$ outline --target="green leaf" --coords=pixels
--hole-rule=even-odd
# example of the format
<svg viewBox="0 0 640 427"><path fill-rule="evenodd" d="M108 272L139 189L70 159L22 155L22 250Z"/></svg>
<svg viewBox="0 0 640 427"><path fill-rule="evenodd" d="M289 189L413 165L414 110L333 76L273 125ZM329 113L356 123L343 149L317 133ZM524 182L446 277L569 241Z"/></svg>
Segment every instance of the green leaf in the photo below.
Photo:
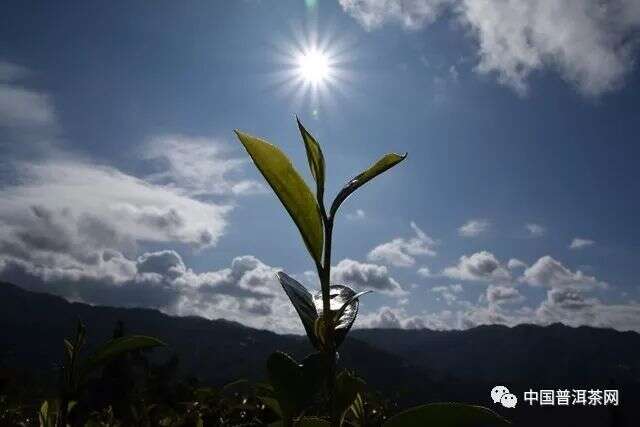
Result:
<svg viewBox="0 0 640 427"><path fill-rule="evenodd" d="M407 154L401 155L391 153L384 156L366 170L355 177L348 182L339 193L332 204L330 211L330 216L333 217L342 203L357 189L369 181L402 161L406 158Z"/></svg>
<svg viewBox="0 0 640 427"><path fill-rule="evenodd" d="M312 193L289 159L281 150L265 141L245 133L235 130L236 134L256 165L279 199L293 220L300 232L307 248L317 264L321 264L323 252L323 228L320 210Z"/></svg>
<svg viewBox="0 0 640 427"><path fill-rule="evenodd" d="M145 336L134 336L125 336L111 340L95 351L86 361L83 367L83 373L86 374L97 367L105 364L125 353L133 351L151 348L161 346L167 345L156 338Z"/></svg>
<svg viewBox="0 0 640 427"><path fill-rule="evenodd" d="M312 296L304 286L283 272L281 271L276 274L282 286L299 316L302 322L308 337L314 347L319 348L318 340L314 330L314 325L318 315Z"/></svg>
<svg viewBox="0 0 640 427"><path fill-rule="evenodd" d="M470 405L455 403L432 403L418 406L407 410L398 414L387 421L383 427L420 427L428 425L443 427L488 427L507 426L511 424L508 421L489 409L479 406Z"/></svg>
<svg viewBox="0 0 640 427"><path fill-rule="evenodd" d="M304 127L297 116L296 117L297 123L305 146L310 169L317 186L316 196L318 201L322 200L324 192L325 174L325 163L323 154L320 146L312 135Z"/></svg>

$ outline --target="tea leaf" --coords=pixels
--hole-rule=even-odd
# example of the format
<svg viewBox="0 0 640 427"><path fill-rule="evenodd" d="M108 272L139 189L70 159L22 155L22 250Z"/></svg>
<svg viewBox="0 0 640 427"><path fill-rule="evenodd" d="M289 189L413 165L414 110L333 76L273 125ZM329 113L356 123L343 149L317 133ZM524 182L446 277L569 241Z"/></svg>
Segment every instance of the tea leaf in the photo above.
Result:
<svg viewBox="0 0 640 427"><path fill-rule="evenodd" d="M305 287L282 271L279 271L276 275L286 293L299 316L302 322L308 337L314 347L318 348L317 336L314 331L314 325L318 316L316 308L314 304L312 296Z"/></svg>
<svg viewBox="0 0 640 427"><path fill-rule="evenodd" d="M366 384L362 379L347 371L343 370L336 378L335 387L335 399L334 403L337 413L341 415L341 419L345 418L347 412L356 399L359 393L364 391Z"/></svg>
<svg viewBox="0 0 640 427"><path fill-rule="evenodd" d="M401 155L391 153L384 156L366 170L355 177L348 182L339 193L332 204L330 211L330 216L333 217L342 203L357 189L372 179L399 163L406 158L407 154Z"/></svg>
<svg viewBox="0 0 640 427"><path fill-rule="evenodd" d="M322 262L324 232L319 208L311 191L285 154L278 148L261 139L236 130L236 134L258 168L295 223L301 234L307 248L317 264Z"/></svg>
<svg viewBox="0 0 640 427"><path fill-rule="evenodd" d="M298 117L296 117L297 123L305 146L310 169L313 176L316 182L317 188L316 195L318 200L322 199L324 193L325 173L325 163L323 154L320 146L312 135L303 126Z"/></svg>
<svg viewBox="0 0 640 427"><path fill-rule="evenodd" d="M304 359L301 364L297 362L287 354L280 352L275 352L267 359L267 368L269 381L273 388L284 418L295 417L306 408L320 389L327 374L328 366L326 355L319 353L311 354Z"/></svg>
<svg viewBox="0 0 640 427"><path fill-rule="evenodd" d="M470 405L455 403L432 403L418 406L407 410L398 414L387 421L383 426L386 427L419 427L430 425L442 427L479 427L484 426L488 427L505 426L511 425L508 421L489 409L479 406Z"/></svg>
<svg viewBox="0 0 640 427"><path fill-rule="evenodd" d="M105 364L123 354L128 352L167 345L164 342L152 337L133 335L112 339L97 350L87 359L83 367L84 374L97 367Z"/></svg>
<svg viewBox="0 0 640 427"><path fill-rule="evenodd" d="M336 347L342 343L355 320L357 315L359 304L358 296L368 292L364 292L359 295L349 287L340 285L332 285L330 288L330 305L331 313L334 317L334 343ZM320 334L324 329L322 324L323 316L323 304L321 291L313 295L313 299L319 318L316 328Z"/></svg>

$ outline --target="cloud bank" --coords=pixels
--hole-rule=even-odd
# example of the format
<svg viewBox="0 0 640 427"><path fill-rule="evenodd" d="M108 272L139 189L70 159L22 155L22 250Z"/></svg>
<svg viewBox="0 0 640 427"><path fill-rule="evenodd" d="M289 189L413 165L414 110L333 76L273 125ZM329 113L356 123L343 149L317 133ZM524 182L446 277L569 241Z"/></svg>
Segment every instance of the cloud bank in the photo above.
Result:
<svg viewBox="0 0 640 427"><path fill-rule="evenodd" d="M344 10L370 31L385 24L398 24L410 31L423 28L442 16L451 16L475 40L477 57L475 69L479 74L494 75L498 81L524 96L529 89L529 78L536 72L551 70L586 96L597 96L614 90L621 86L635 63L635 55L640 37L640 4L633 0L613 0L605 2L596 0L339 0Z"/></svg>

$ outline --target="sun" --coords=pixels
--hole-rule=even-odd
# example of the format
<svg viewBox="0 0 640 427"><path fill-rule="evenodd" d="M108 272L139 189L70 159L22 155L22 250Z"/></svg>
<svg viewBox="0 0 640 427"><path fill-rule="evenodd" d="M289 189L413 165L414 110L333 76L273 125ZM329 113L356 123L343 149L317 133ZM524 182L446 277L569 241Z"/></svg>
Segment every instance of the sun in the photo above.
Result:
<svg viewBox="0 0 640 427"><path fill-rule="evenodd" d="M349 66L352 59L352 44L349 39L326 33L322 38L314 29L308 31L299 31L294 34L275 44L274 56L277 66L272 75L271 85L286 97L295 101L306 104L315 111L328 107L336 102L336 96L344 95L353 79Z"/></svg>
<svg viewBox="0 0 640 427"><path fill-rule="evenodd" d="M299 53L297 59L297 66L296 71L301 79L302 79L308 83L315 85L326 82L331 78L332 69L329 55L328 54L317 49L311 49Z"/></svg>

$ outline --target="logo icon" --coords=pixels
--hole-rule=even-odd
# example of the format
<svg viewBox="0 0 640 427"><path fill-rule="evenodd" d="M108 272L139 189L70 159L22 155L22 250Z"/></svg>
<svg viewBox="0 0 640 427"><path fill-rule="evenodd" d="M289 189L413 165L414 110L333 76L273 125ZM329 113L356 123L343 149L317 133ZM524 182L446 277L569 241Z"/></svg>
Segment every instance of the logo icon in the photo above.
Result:
<svg viewBox="0 0 640 427"><path fill-rule="evenodd" d="M491 397L494 403L500 403L503 407L508 408L515 408L517 404L517 397L509 392L508 388L504 386L499 385L494 387L491 391Z"/></svg>

